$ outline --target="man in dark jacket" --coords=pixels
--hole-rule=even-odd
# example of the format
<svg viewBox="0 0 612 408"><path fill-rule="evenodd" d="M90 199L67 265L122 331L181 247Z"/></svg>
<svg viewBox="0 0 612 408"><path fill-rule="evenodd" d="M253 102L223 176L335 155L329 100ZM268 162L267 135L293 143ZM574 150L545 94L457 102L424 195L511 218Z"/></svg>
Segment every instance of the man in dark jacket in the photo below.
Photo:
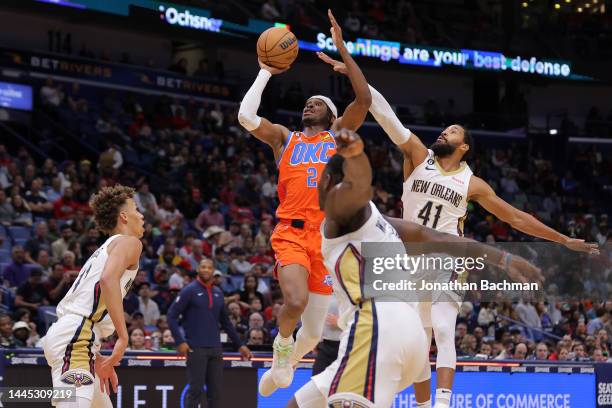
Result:
<svg viewBox="0 0 612 408"><path fill-rule="evenodd" d="M192 283L183 288L168 311L167 320L173 336L177 345L177 353L187 357L187 373L189 385L186 401L186 406L190 408L196 408L201 401L204 386L206 381L208 408L221 408L221 396L223 365L222 350L220 339L219 324L223 327L244 359L251 359L251 352L241 341L234 327L231 323L225 308L223 291L214 285L214 267L211 259L205 258L199 263L198 276ZM180 326L178 316L182 316Z"/></svg>

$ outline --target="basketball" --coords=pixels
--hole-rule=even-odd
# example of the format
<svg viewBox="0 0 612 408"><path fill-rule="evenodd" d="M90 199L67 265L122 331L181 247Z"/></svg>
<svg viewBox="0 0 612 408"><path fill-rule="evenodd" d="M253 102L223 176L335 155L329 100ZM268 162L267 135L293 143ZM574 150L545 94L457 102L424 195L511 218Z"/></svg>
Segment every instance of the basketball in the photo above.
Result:
<svg viewBox="0 0 612 408"><path fill-rule="evenodd" d="M272 27L263 32L259 37L257 43L257 53L260 60L265 64L274 68L283 69L291 65L297 57L299 48L297 39L293 33L284 27Z"/></svg>

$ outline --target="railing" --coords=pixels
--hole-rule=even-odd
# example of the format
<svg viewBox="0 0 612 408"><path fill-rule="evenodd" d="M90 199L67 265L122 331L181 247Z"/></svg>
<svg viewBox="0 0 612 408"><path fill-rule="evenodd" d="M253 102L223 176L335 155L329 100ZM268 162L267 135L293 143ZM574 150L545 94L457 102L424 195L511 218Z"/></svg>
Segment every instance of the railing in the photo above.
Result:
<svg viewBox="0 0 612 408"><path fill-rule="evenodd" d="M507 316L503 315L497 315L497 318L504 320L516 325L523 327L528 334L530 335L530 339L540 339L543 337L547 337L557 341L562 340L562 338L558 336L536 328L530 326L522 322L513 319ZM542 336L533 336L533 333L537 333Z"/></svg>

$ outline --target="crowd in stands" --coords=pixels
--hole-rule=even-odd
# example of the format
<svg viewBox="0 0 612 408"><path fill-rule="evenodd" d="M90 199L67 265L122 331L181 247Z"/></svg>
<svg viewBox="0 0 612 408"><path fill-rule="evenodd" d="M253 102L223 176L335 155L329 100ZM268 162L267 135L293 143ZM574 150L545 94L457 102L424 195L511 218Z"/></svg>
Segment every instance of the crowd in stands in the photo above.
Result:
<svg viewBox="0 0 612 408"><path fill-rule="evenodd" d="M136 188L135 200L146 221L140 269L131 290L124 300L131 350L172 350L174 343L165 316L176 294L195 277L199 262L206 256L214 260L216 284L223 290L230 319L249 346L269 344L276 334L276 318L283 298L273 274L274 259L269 240L275 224L277 174L273 158L267 146L245 133L236 122L237 106L200 103L67 87L72 91L58 97L51 82L41 86L40 103L89 146L99 147L99 156L74 157L72 161L38 157L25 147L0 145L0 264L3 312L0 316L0 347L35 347L52 319L53 308L67 292L84 262L105 239L93 225L88 200L101 187L119 183ZM463 302L457 330L457 348L461 356L487 356L483 358L591 359L601 361L609 360L612 331L612 302L605 302L611 292L612 250L608 228L609 192L603 187L611 184L612 164L610 158L593 148L578 148L561 163L554 163L545 148L533 152L531 143L521 142L501 149L478 148L471 166L484 179L505 199L570 236L599 242L603 254L595 261L583 256L572 277L555 276L555 288L545 302ZM375 170L374 201L385 215L401 215L401 157L389 143L366 138L368 155ZM465 225L467 236L488 243L530 241L472 204ZM112 347L113 338L105 340L104 347ZM547 278L556 271L546 270Z"/></svg>

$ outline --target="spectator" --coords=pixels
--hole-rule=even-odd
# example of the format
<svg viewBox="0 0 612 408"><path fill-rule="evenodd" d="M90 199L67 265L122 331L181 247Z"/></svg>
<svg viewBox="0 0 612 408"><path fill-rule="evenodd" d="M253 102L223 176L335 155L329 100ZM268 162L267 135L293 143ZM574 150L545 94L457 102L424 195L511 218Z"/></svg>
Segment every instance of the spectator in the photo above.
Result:
<svg viewBox="0 0 612 408"><path fill-rule="evenodd" d="M524 343L520 343L516 345L514 352L513 359L520 360L524 360L526 359L527 351L528 351L527 347Z"/></svg>
<svg viewBox="0 0 612 408"><path fill-rule="evenodd" d="M42 178L38 177L31 182L30 190L25 193L25 201L31 210L34 217L39 217L50 218L53 214L54 207L52 202L49 201L46 194L42 191L43 183Z"/></svg>
<svg viewBox="0 0 612 408"><path fill-rule="evenodd" d="M158 216L162 221L167 223L174 227L175 227L183 220L183 216L181 212L175 207L172 197L166 196L163 201L162 208L158 212Z"/></svg>
<svg viewBox="0 0 612 408"><path fill-rule="evenodd" d="M601 307L597 309L596 314L596 318L592 319L587 325L587 334L592 335L604 328L610 318L610 313L606 312L605 308Z"/></svg>
<svg viewBox="0 0 612 408"><path fill-rule="evenodd" d="M13 327L13 323L12 318L8 315L4 313L0 313L0 348L14 348L16 347L12 329Z"/></svg>
<svg viewBox="0 0 612 408"><path fill-rule="evenodd" d="M14 323L14 324L12 329L15 347L20 348L25 348L29 347L28 342L30 335L31 329L27 322L22 321L18 321Z"/></svg>
<svg viewBox="0 0 612 408"><path fill-rule="evenodd" d="M146 182L141 182L138 188L137 192L134 196L134 200L137 206L139 211L146 216L154 216L159 210L155 196L149 191L149 184Z"/></svg>
<svg viewBox="0 0 612 408"><path fill-rule="evenodd" d="M274 263L274 258L267 254L267 245L260 245L256 247L256 253L248 259L248 262L252 264L259 264L263 266L263 268L267 269L271 267Z"/></svg>
<svg viewBox="0 0 612 408"><path fill-rule="evenodd" d="M139 311L143 314L144 320L145 325L154 325L160 317L160 313L159 308L156 302L151 299L151 295L150 286L147 282L141 285L139 292Z"/></svg>
<svg viewBox="0 0 612 408"><path fill-rule="evenodd" d="M482 342L478 353L475 358L481 358L488 359L492 358L493 349L490 343L488 342Z"/></svg>
<svg viewBox="0 0 612 408"><path fill-rule="evenodd" d="M33 218L32 213L28 205L22 198L20 195L14 195L11 200L14 212L12 223L14 225L27 227L31 227L33 223Z"/></svg>
<svg viewBox="0 0 612 408"><path fill-rule="evenodd" d="M185 405L190 408L198 407L201 399L203 387L206 383L208 404L208 408L218 408L222 407L221 398L221 388L223 372L223 364L219 328L219 324L225 330L244 358L251 358L250 350L244 346L229 319L224 304L223 295L220 289L212 285L214 268L212 260L206 259L200 263L197 279L184 288L170 308L168 315L168 323L177 344L177 353L187 357L187 366L189 386ZM182 315L183 334L177 319Z"/></svg>
<svg viewBox="0 0 612 408"><path fill-rule="evenodd" d="M204 257L203 250L203 245L202 241L198 239L193 239L191 246L191 252L186 258L191 266L191 270L196 270L199 264Z"/></svg>
<svg viewBox="0 0 612 408"><path fill-rule="evenodd" d="M42 271L38 268L32 269L30 275L27 280L18 286L15 299L15 307L22 307L31 311L32 315L36 315L38 307L49 304L47 291L42 281Z"/></svg>
<svg viewBox="0 0 612 408"><path fill-rule="evenodd" d="M261 313L257 312L254 312L249 315L248 324L249 330L254 329L263 329L264 325L264 319Z"/></svg>
<svg viewBox="0 0 612 408"><path fill-rule="evenodd" d="M516 305L515 309L521 321L527 325L527 326L532 327L537 329L541 329L541 321L536 309L530 302L521 299L517 305Z"/></svg>
<svg viewBox="0 0 612 408"><path fill-rule="evenodd" d="M9 200L7 200L6 194L4 190L0 188L0 224L7 227L11 225L12 222L15 217L15 212L12 205Z"/></svg>
<svg viewBox="0 0 612 408"><path fill-rule="evenodd" d="M43 105L53 108L58 108L61 104L64 98L64 95L61 89L61 86L56 86L54 83L52 78L48 78L45 84L40 91L41 101Z"/></svg>
<svg viewBox="0 0 612 408"><path fill-rule="evenodd" d="M230 271L234 274L245 274L252 270L253 265L246 260L246 256L244 250L237 248L233 251L236 255L236 259L232 260L230 267Z"/></svg>
<svg viewBox="0 0 612 408"><path fill-rule="evenodd" d="M185 286L184 271L181 267L173 267L173 272L169 279L169 287L172 289L181 289ZM168 266L161 264L156 267L156 272L158 269L164 268L167 270Z"/></svg>
<svg viewBox="0 0 612 408"><path fill-rule="evenodd" d="M73 217L75 213L80 206L78 202L73 199L73 190L70 186L64 189L62 197L54 203L54 218L62 220L68 219Z"/></svg>
<svg viewBox="0 0 612 408"><path fill-rule="evenodd" d="M56 306L64 297L68 292L78 273L77 271L65 272L64 267L61 263L55 263L53 266L51 275L46 279L45 286L47 291L50 304Z"/></svg>
<svg viewBox="0 0 612 408"><path fill-rule="evenodd" d="M24 246L25 254L25 258L28 263L35 263L41 250L47 251L48 254L51 250L51 246L52 242L48 234L48 226L46 222L41 222L36 225L35 230L35 235L26 241Z"/></svg>
<svg viewBox="0 0 612 408"><path fill-rule="evenodd" d="M256 275L252 274L246 274L244 280L244 286L243 290L239 292L240 296L240 302L242 302L242 307L246 308L250 308L250 303L253 298L258 298L263 306L264 302L264 298L262 293L257 290L259 283L259 279Z"/></svg>
<svg viewBox="0 0 612 408"><path fill-rule="evenodd" d="M543 342L541 342L537 344L535 353L534 358L536 360L547 360L549 356L549 349L547 344Z"/></svg>
<svg viewBox="0 0 612 408"><path fill-rule="evenodd" d="M126 349L126 351L150 351L145 344L145 336L144 331L140 328L135 328L131 330L129 338L129 345Z"/></svg>
<svg viewBox="0 0 612 408"><path fill-rule="evenodd" d="M608 358L604 354L603 350L601 348L597 348L593 350L592 356L592 360L597 363L603 363L607 362Z"/></svg>
<svg viewBox="0 0 612 408"><path fill-rule="evenodd" d="M16 287L20 285L28 279L29 273L25 265L25 252L22 246L18 245L12 247L12 262L4 269L3 274L4 284L10 287Z"/></svg>
<svg viewBox="0 0 612 408"><path fill-rule="evenodd" d="M265 337L263 329L253 328L248 331L247 345L250 346L260 346L264 344L264 341Z"/></svg>
<svg viewBox="0 0 612 408"><path fill-rule="evenodd" d="M69 251L65 251L62 257L62 264L64 268L65 273L76 273L78 274L80 268L76 263L76 257L74 252L67 250Z"/></svg>
<svg viewBox="0 0 612 408"><path fill-rule="evenodd" d="M208 208L202 211L198 216L196 220L194 225L197 230L203 233L211 226L217 226L221 228L225 228L224 216L219 210L220 202L216 197L210 200Z"/></svg>
<svg viewBox="0 0 612 408"><path fill-rule="evenodd" d="M569 361L570 359L570 354L569 349L565 347L561 347L558 353L558 361Z"/></svg>
<svg viewBox="0 0 612 408"><path fill-rule="evenodd" d="M162 342L161 346L160 351L174 351L176 346L175 341L172 335L171 329L167 329L163 331L162 336Z"/></svg>
<svg viewBox="0 0 612 408"><path fill-rule="evenodd" d="M115 145L110 144L108 148L99 155L98 161L98 165L100 172L102 176L107 177L111 176L122 167L123 163L123 157L119 149Z"/></svg>
<svg viewBox="0 0 612 408"><path fill-rule="evenodd" d="M241 310L240 305L236 302L230 302L227 306L229 314L228 316L230 321L234 326L239 334L244 335L248 329L248 321L244 317Z"/></svg>

